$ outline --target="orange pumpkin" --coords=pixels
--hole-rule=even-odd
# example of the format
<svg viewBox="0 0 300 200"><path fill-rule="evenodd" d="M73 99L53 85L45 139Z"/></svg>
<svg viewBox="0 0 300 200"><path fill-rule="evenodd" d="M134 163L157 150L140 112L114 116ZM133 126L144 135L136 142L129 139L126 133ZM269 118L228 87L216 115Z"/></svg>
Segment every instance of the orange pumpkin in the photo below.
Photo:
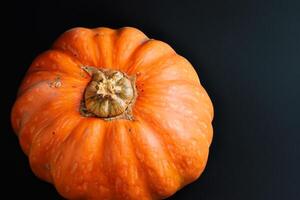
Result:
<svg viewBox="0 0 300 200"><path fill-rule="evenodd" d="M157 40L150 39L135 28L126 27L116 30L105 28L88 29L84 28L75 28L66 32L56 41L51 49L38 56L31 65L19 89L17 99L12 110L11 120L14 130L18 136L22 149L29 158L31 168L38 177L53 184L61 195L68 199L160 199L168 197L187 184L197 179L205 168L212 137L213 106L209 97L201 85L197 75L191 64L184 58L180 56L167 44Z"/></svg>

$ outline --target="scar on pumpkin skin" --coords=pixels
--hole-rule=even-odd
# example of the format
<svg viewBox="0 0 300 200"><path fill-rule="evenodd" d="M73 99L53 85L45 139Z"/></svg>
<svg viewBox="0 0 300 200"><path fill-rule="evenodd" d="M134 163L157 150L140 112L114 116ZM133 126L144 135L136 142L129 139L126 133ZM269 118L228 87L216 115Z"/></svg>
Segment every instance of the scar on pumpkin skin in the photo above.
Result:
<svg viewBox="0 0 300 200"><path fill-rule="evenodd" d="M61 78L62 77L58 76L51 82L49 82L49 87L54 88L58 88L62 86L62 83Z"/></svg>

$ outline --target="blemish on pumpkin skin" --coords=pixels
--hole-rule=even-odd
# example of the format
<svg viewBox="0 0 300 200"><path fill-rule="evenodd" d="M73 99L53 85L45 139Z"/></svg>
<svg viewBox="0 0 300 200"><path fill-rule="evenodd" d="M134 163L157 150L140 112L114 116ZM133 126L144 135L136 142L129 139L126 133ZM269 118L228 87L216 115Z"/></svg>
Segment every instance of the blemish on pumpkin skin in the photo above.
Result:
<svg viewBox="0 0 300 200"><path fill-rule="evenodd" d="M88 78L87 74L85 73L87 72L82 71L82 73L81 71L79 75L83 78ZM81 68L82 70L82 67Z"/></svg>
<svg viewBox="0 0 300 200"><path fill-rule="evenodd" d="M26 99L30 102L34 99L32 98L34 97L30 96Z"/></svg>
<svg viewBox="0 0 300 200"><path fill-rule="evenodd" d="M35 128L35 126L31 126L33 127L30 127L29 132L30 130L30 133L34 132Z"/></svg>
<svg viewBox="0 0 300 200"><path fill-rule="evenodd" d="M82 188L83 186L83 190L87 190L87 184L88 183L84 182Z"/></svg>
<svg viewBox="0 0 300 200"><path fill-rule="evenodd" d="M50 165L48 164L46 164L44 165L45 169L50 170Z"/></svg>
<svg viewBox="0 0 300 200"><path fill-rule="evenodd" d="M70 187L68 186L66 186L65 189L66 192L69 192L70 191Z"/></svg>
<svg viewBox="0 0 300 200"><path fill-rule="evenodd" d="M78 166L78 164L79 163L75 162L71 169L71 174L75 173L76 170Z"/></svg>
<svg viewBox="0 0 300 200"><path fill-rule="evenodd" d="M58 88L62 86L62 82L60 76L57 76L53 81L49 83L49 87L54 88Z"/></svg>
<svg viewBox="0 0 300 200"><path fill-rule="evenodd" d="M89 163L87 167L87 172L91 172L93 168L93 167L92 163Z"/></svg>

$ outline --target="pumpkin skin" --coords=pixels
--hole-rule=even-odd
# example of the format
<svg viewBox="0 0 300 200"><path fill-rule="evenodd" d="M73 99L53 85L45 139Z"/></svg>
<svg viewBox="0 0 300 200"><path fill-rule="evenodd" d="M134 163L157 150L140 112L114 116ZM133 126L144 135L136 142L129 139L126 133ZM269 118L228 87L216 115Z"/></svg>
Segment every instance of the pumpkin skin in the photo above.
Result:
<svg viewBox="0 0 300 200"><path fill-rule="evenodd" d="M12 110L11 119L13 128L19 139L20 144L25 154L29 157L30 165L35 175L48 182L53 183L59 193L67 199L160 199L169 197L181 188L197 179L204 170L207 160L213 132L211 123L213 118L213 107L211 101L191 64L184 58L180 56L167 44L157 40L150 39L137 29L129 27L119 29L101 28L92 29L82 28L75 28L68 31L58 38L51 49L38 56L31 65L19 89L16 101ZM117 119L107 120L93 116L84 116L79 112L86 87L91 80L91 76L83 70L82 66L92 66L99 68L118 70L130 76L135 76L136 80L135 84L137 95L132 110L133 120Z"/></svg>

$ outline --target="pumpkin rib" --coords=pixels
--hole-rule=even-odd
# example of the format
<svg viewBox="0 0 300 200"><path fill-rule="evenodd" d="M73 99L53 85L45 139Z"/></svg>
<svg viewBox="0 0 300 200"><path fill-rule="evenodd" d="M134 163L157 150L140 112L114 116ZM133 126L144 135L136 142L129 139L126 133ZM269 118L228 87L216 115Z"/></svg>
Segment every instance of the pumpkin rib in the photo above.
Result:
<svg viewBox="0 0 300 200"><path fill-rule="evenodd" d="M56 146L60 144L60 139L64 138L66 133L67 135L73 127L80 119L78 115L73 114L69 113L68 115L61 116L55 120L53 124L45 129L42 134L37 135L35 138L30 151L30 165L37 176L42 178L46 180L51 183L53 183L53 178L51 174L50 158Z"/></svg>
<svg viewBox="0 0 300 200"><path fill-rule="evenodd" d="M31 94L36 92L36 90L38 90L42 91L41 88L43 87L37 87L41 85L35 85L37 86L35 88L31 88L31 90L27 90L27 91L22 97L18 97L18 99L15 103L12 113L12 117L17 120L15 124L13 119L13 126L16 131L17 134L19 139L20 139L21 145L25 153L27 152L22 144L22 143L26 141L26 139L21 140L21 136L25 127L31 120L34 116L34 114L40 110L40 108L46 107L46 104L50 102L54 99L54 95L52 98L50 97L45 101L39 101L33 102L33 98L31 98ZM34 104L34 107L27 107L29 106L24 107L23 105L24 103L29 104ZM37 97L39 98L39 100L44 98L42 97ZM43 90L46 91L48 90Z"/></svg>
<svg viewBox="0 0 300 200"><path fill-rule="evenodd" d="M113 144L110 142L113 142L114 138L118 136L116 136L112 135L116 132L115 130L116 126L114 126L111 122L107 130L106 139L107 142L105 146L106 151L104 151L106 155L107 160L105 160L107 164L106 167L108 168L106 168L108 172L108 176L112 178L109 179L113 189L113 194L112 199L119 199L116 184L116 174L114 174L118 171L114 169L113 164L113 159L115 155L115 151L114 153L112 149L113 148Z"/></svg>
<svg viewBox="0 0 300 200"><path fill-rule="evenodd" d="M202 133L197 134L202 137L204 142L205 142L207 147L209 147L211 142L211 139L209 138L208 137L206 134L204 134L201 132ZM166 132L166 129L164 129L160 127L161 128L156 128L154 127L157 132ZM153 120L154 121L150 121L147 123L157 124L155 125L159 127L159 123L160 124L158 120L157 121ZM201 123L205 123L206 124L205 122L201 121ZM201 129L201 131L204 131L202 129ZM145 117L144 117L145 119L147 118Z"/></svg>
<svg viewBox="0 0 300 200"><path fill-rule="evenodd" d="M138 71L144 74L137 79L137 84L141 84L148 85L146 84L150 82L153 83L162 83L166 81L177 80L183 80L191 83L195 85L195 86L199 86L201 85L196 72L193 68L191 64L187 60L175 53L170 56L163 57L159 61L154 64L150 64L149 66L145 66L141 69Z"/></svg>
<svg viewBox="0 0 300 200"><path fill-rule="evenodd" d="M99 124L99 120L95 118L96 119L92 119L94 122L94 126L97 125L98 127L98 131L97 128L95 129L100 135L100 131L102 134L101 135L101 143L99 143L97 148L95 148L95 159L93 159L93 169L91 174L88 188L95 188L93 189L95 190L88 195L93 195L88 197L87 199L109 199L111 196L113 192L111 188L110 177L108 176L105 164L103 161L105 159L105 155L106 155L104 150L106 146L107 142L107 135L109 134L107 131L107 124L101 120L101 124ZM100 137L95 137L99 140Z"/></svg>
<svg viewBox="0 0 300 200"><path fill-rule="evenodd" d="M113 66L113 59L114 55L113 54L114 40L116 36L116 31L108 28L99 28L97 29L93 29L94 34L93 38L95 46L96 46L99 57L96 64L95 63L95 67L102 68L114 69L115 66Z"/></svg>
<svg viewBox="0 0 300 200"><path fill-rule="evenodd" d="M146 190L149 191L149 194L152 199L157 199L157 196L150 192L153 192L153 190L150 185L148 179L148 178L145 172L145 168L141 161L138 157L137 152L138 149L137 149L136 145L134 145L132 146L133 150L135 159L136 159L138 168L140 168L142 172L143 181L145 186ZM135 123L137 123L137 121L135 121L133 125L133 123L128 123L129 127L131 127L131 134L128 134L131 142L131 144L135 144L135 141L132 134L135 132L137 132L136 129Z"/></svg>
<svg viewBox="0 0 300 200"><path fill-rule="evenodd" d="M209 141L211 140L206 137L208 136L202 133L197 134L200 136L201 136L207 145L208 148L210 146L210 142ZM158 132L165 132L161 130L163 129L159 128L156 128L157 133ZM152 120L152 123L156 124L160 124L159 123L158 121L153 122ZM205 122L201 121L201 123L205 123L206 124Z"/></svg>
<svg viewBox="0 0 300 200"><path fill-rule="evenodd" d="M56 79L54 78L61 77L62 77L63 74L59 72L58 72L54 74L50 72L45 70L46 71L39 71L31 72L27 72L26 76L23 79L18 91L18 97L19 97L25 92L29 89L34 88L39 85L42 84L47 83L49 87L51 82L52 81ZM51 81L49 78L50 76L52 79ZM39 79L43 79L44 77L44 81ZM31 80L33 79L34 81ZM38 80L35 80L36 79ZM35 83L32 83L33 82Z"/></svg>
<svg viewBox="0 0 300 200"><path fill-rule="evenodd" d="M45 81L41 81L34 84L33 84L27 88L23 91L22 87L24 84L21 85L17 93L17 95L18 99L22 97L25 94L33 90L38 88L39 86L43 86L43 85L48 83L48 82L46 79Z"/></svg>
<svg viewBox="0 0 300 200"><path fill-rule="evenodd" d="M62 49L59 47L52 46L50 50L54 51L59 52L67 56L72 60L77 63L80 68L83 66L84 66L84 65L80 59L76 56L73 56L75 55L71 53L73 52L66 51L63 49Z"/></svg>
<svg viewBox="0 0 300 200"><path fill-rule="evenodd" d="M157 60L153 62L151 62L145 65L140 66L141 69L137 70L136 68L134 71L138 71L138 72L143 74L143 76L139 76L138 75L137 84L141 84L145 85L145 83L147 80L148 79L144 77L147 76L149 80L152 76L156 75L154 74L148 74L148 73L157 68L159 69L160 66L164 64L164 62L170 59L172 59L178 55L176 53L172 53L170 54L164 55ZM156 74L159 74L159 72L156 72Z"/></svg>
<svg viewBox="0 0 300 200"><path fill-rule="evenodd" d="M19 118L17 115L32 113L33 110L38 110L39 107L37 106L41 103L44 103L40 100L43 99L43 95L37 97L37 99L41 101L37 101L33 103L36 105L29 109L28 106L23 106L24 104L26 105L33 102L32 92L33 93L39 92L38 91L47 93L50 89L47 85L43 84L46 82L39 82L39 83L32 85L32 87L27 90L20 95L18 95L18 97L15 103L14 104L11 116L12 116L13 127L15 131L18 135L19 131L19 129L22 124L22 122L15 123L16 120L17 122ZM47 98L47 100L50 102L54 96L53 94L52 97ZM46 89L41 90L43 86ZM47 102L47 101L45 102L46 104ZM27 109L27 110L24 109L28 108Z"/></svg>
<svg viewBox="0 0 300 200"><path fill-rule="evenodd" d="M170 109L170 108L174 102L175 104L174 99L172 103L167 99L161 99L160 95L152 96L154 95L153 91L145 91L148 89L144 87L145 93L148 92L148 96L149 97L140 95L139 98L136 103L139 105L135 105L140 109L135 111L140 116L145 116L142 118L152 120L151 124L152 123L155 124L154 128L163 136L164 134L168 141L173 141L169 139L176 135L176 133L172 134L171 135L170 130L171 126L166 128L165 124L167 122L164 117L166 117L166 113L170 112L166 109ZM197 136L197 138L201 137L203 142L205 142L205 143L208 149L211 139L212 132L208 132L211 130L205 130L202 128L199 130L204 130L205 135L204 136L202 132L200 136ZM166 97L170 94L163 92L166 90L157 90L159 88L155 85L152 86L156 89L156 94L159 94L164 93ZM182 99L176 99L176 105L185 105L184 101L187 101L185 100L181 98ZM153 99L157 99L158 97L160 103L161 102L168 102L168 104L159 104L155 105ZM184 89L185 88L179 87L175 87L177 86L173 84L176 89L177 93L180 94L180 90ZM181 121L185 119L181 117L180 118L176 117L177 118L178 118L176 123L184 123L179 121ZM186 171L181 165L177 165L181 171L182 172ZM178 112L177 114L170 113L170 115L174 117L176 116L180 116ZM193 112L191 113L186 113L186 118L191 118L189 117ZM178 145L175 143L171 145L176 147L177 149ZM174 158L179 158L179 155L173 155ZM156 110L156 113L151 112L151 110ZM207 124L211 122L205 121L203 121ZM177 130L173 128L172 131L176 131L179 132ZM169 151L171 152L175 151L174 150L172 146L172 150ZM182 157L183 161L187 158ZM205 118L209 117L210 119L211 115L208 116L204 118L207 119ZM186 85L190 87L190 86L187 82ZM180 86L184 83L180 82ZM170 110L174 110L176 108L173 108ZM185 145L190 148L188 144ZM177 141L175 138L172 140ZM201 119L204 119L203 115ZM203 167L199 166L197 167L201 168ZM157 116L160 115L163 114L162 116ZM172 119L168 118L170 119L168 120L174 120ZM192 123L190 122L186 121L188 122L186 123ZM199 128L201 127L198 124ZM188 96L187 94L184 96ZM167 133L167 135L165 134L163 133ZM180 136L178 134L178 136L176 138ZM189 108L186 109L190 110ZM165 127L161 126L164 125ZM192 135L196 136L195 134ZM190 174L193 176L195 175ZM203 110L200 111L203 112ZM157 106L160 105L159 107Z"/></svg>
<svg viewBox="0 0 300 200"><path fill-rule="evenodd" d="M88 199L92 198L90 195L90 190L97 191L104 188L102 184L106 184L106 189L109 188L108 182L103 180L103 170L97 171L96 174L94 170L99 169L99 164L96 158L101 158L102 152L99 147L104 147L105 137L106 133L105 130L104 123L99 124L99 120L80 117L79 121L68 135L63 138L61 142L57 146L51 158L51 166L57 171L52 171L52 175L54 178L58 191L66 198L70 199L79 198ZM81 174L82 177L74 176L76 174ZM97 188L100 180L100 188ZM105 194L99 193L100 197ZM95 174L99 179L95 179ZM109 191L109 195L111 195L112 191ZM60 163L64 163L65 164L60 166Z"/></svg>
<svg viewBox="0 0 300 200"><path fill-rule="evenodd" d="M146 74L149 76L149 80L152 75L147 74L147 73L153 69L154 71L155 69L155 67L160 65L162 61L163 60L167 60L172 58L176 56L178 54L174 53L172 53L164 55L158 59L154 61L144 65L140 65L139 68L136 69L135 68L133 73L137 73L138 74L137 79L137 85L142 85L142 86L146 85L146 81L148 81L141 78L140 77L146 76ZM146 71L143 70L147 69L146 70ZM159 80L162 81L164 80Z"/></svg>
<svg viewBox="0 0 300 200"><path fill-rule="evenodd" d="M61 35L54 43L52 47L52 49L59 49L65 52L67 52L74 57L78 57L76 58L85 66L92 66L97 65L97 61L99 53L98 54L96 46L93 41L92 37L95 33L90 29L79 27L70 30Z"/></svg>
<svg viewBox="0 0 300 200"><path fill-rule="evenodd" d="M133 150L133 155L136 162L136 165L139 170L139 174L140 174L139 178L140 178L143 185L143 187L146 191L148 197L149 195L149 198L155 199L155 195L151 193L151 189L150 186L147 181L147 178L144 172L141 170L145 168L141 165L141 163L138 158L137 160L136 150L132 137L132 131L135 131L134 123L126 122L127 128L129 128L129 133L127 135L129 139L129 144L130 142L131 147Z"/></svg>
<svg viewBox="0 0 300 200"><path fill-rule="evenodd" d="M40 121L38 125L39 125L38 127L34 126L33 127L35 128L31 128L32 124L31 123L31 118L35 118L34 116L35 112L31 114L27 122L22 125L24 126L20 129L18 137L23 141L24 141L23 137L29 137L28 145L27 143L28 149L27 147L25 151L27 156L28 155L30 154L30 150L33 141L36 136L36 135L40 134L41 131L42 130L47 126L47 123L45 122L54 121L54 119L52 118L45 118L44 121ZM44 104L44 105L40 107L46 109L47 106L48 108L48 105ZM38 111L39 110L35 111L38 112ZM23 146L22 143L21 145ZM40 131L38 131L39 129Z"/></svg>
<svg viewBox="0 0 300 200"><path fill-rule="evenodd" d="M89 119L85 118L85 121L93 121L92 125L88 124L90 128L91 126L93 131L94 132L98 133L97 137L94 138L96 139L91 139L90 142L93 141L93 146L96 146L93 153L94 154L94 158L92 161L92 170L89 175L87 197L87 199L108 199L108 197L112 192L110 188L109 179L109 178L105 172L103 165L104 150L103 152L103 150L106 144L106 143L105 139L107 134L106 130L106 126L104 122L99 123L99 121L97 118ZM94 144L96 140L97 144ZM98 198L94 197L94 195L98 197ZM85 122L88 123L90 122ZM102 192L105 191L107 192Z"/></svg>
<svg viewBox="0 0 300 200"><path fill-rule="evenodd" d="M147 98L151 98L151 96L155 95L159 96L161 93L160 89L168 90L172 90L165 87L166 86L172 86L177 93L179 92L177 87L182 87L191 88L196 91L190 92L192 94L196 94L198 99L197 105L198 109L201 108L201 111L206 113L207 118L208 117L210 123L212 121L213 117L213 110L212 103L207 94L207 93L202 86L195 85L195 84L185 80L167 80L158 83L154 82L148 83L150 84L144 83L143 86L143 92L139 92L138 100L142 102L146 101ZM182 95L178 97L188 97L192 95L186 94L180 94ZM147 101L150 105L156 102L151 102L147 100ZM200 107L199 103L202 103Z"/></svg>
<svg viewBox="0 0 300 200"><path fill-rule="evenodd" d="M176 167L172 161L168 151L165 147L165 143L162 139L159 134L155 132L152 126L143 118L140 116L136 118L139 125L135 125L137 134L132 134L132 139L139 148L140 153L136 155L144 169L149 186L152 192L156 195L154 199L160 198L165 198L175 193L182 183L182 179ZM147 149L152 149L151 154L147 153ZM146 146L146 149L143 147ZM146 158L144 159L140 158Z"/></svg>
<svg viewBox="0 0 300 200"><path fill-rule="evenodd" d="M67 190L68 185L63 184L66 179L72 178L72 176L67 176L61 173L64 169L61 168L66 168L66 161L64 162L60 159L64 159L66 157L63 157L63 153L66 148L65 146L67 141L69 141L72 136L74 136L75 132L82 126L83 119L80 119L74 126L69 133L62 140L57 146L52 155L50 158L50 164L51 174L53 181L54 185L55 185L57 190L65 197L68 198L68 195L65 193L70 191L64 191ZM85 194L81 194L81 196L78 196L78 199L83 198ZM61 166L60 163L65 163ZM82 131L83 135L84 131Z"/></svg>
<svg viewBox="0 0 300 200"><path fill-rule="evenodd" d="M117 37L115 41L115 47L116 55L115 57L116 61L115 61L117 69L121 70L122 71L126 71L125 66L126 68L126 63L130 60L132 56L139 48L141 46L150 39L142 32L135 28L129 27L123 27L125 28L118 29L117 32Z"/></svg>
<svg viewBox="0 0 300 200"><path fill-rule="evenodd" d="M38 127L33 125L34 123L35 125L38 120L38 125L41 125L46 124L53 119L51 118L53 115L42 117L46 111L51 112L49 113L54 114L56 113L51 110L55 110L56 111L60 109L56 108L52 108L56 105L57 105L57 102L49 101L48 103L44 102L42 103L44 104L40 105L39 109L34 110L28 117L27 121L23 123L23 125L19 131L19 133L18 137L19 137L21 141L27 141L23 138L25 137L27 138L28 137L30 143L28 145L32 144L33 139L37 133L36 130L41 127ZM73 109L72 108L72 104L71 106L69 105L70 106L66 108L61 111L61 113L64 113L65 111ZM37 112L40 112L40 110L44 110L43 111L40 115L36 115ZM28 154L29 150L30 149L24 151ZM31 135L24 135L25 133L29 134ZM58 107L60 108L63 106L62 105ZM30 131L28 132L23 132L25 131Z"/></svg>
<svg viewBox="0 0 300 200"><path fill-rule="evenodd" d="M47 71L37 71L35 72L31 72L31 73L27 75L19 89L18 93L18 97L21 97L23 93L24 93L32 88L39 86L41 84L46 84L50 87L56 88L59 89L64 86L64 90L68 89L68 90L72 91L77 91L79 87L80 88L83 88L82 85L87 84L88 80L86 79L80 80L70 75L66 75L61 73L55 73ZM60 85L55 86L55 82L59 82Z"/></svg>
<svg viewBox="0 0 300 200"><path fill-rule="evenodd" d="M169 136L163 136L166 134L160 134L163 141L169 140L168 141L166 144L168 151L170 154L170 158L173 162L176 167L176 168L182 179L182 183L185 183L180 186L181 187L191 182L195 179L198 177L194 177L194 174L192 180L189 176L185 175L185 169L179 161L177 160L179 155L177 154L171 153L174 148L176 148L180 145L178 144L176 144L168 139L166 138ZM164 128L161 126L159 121L151 120L150 124L152 124L151 128L152 127L158 133L167 133L166 128ZM201 163L201 167L199 168L203 168L205 166L206 160L202 160L202 158L201 157L202 162ZM204 140L207 145L208 145L207 139L205 137ZM170 149L170 146L172 146L172 149ZM176 152L181 152L179 151L178 151ZM199 172L200 173L203 171ZM147 119L146 117L145 119ZM202 138L202 135L201 136Z"/></svg>
<svg viewBox="0 0 300 200"><path fill-rule="evenodd" d="M178 58L182 60L188 67L189 71L189 73L193 73L194 75L193 79L197 79L198 81L198 85L202 86L201 85L201 82L200 77L199 77L197 72L195 68L193 66L188 59L178 54L177 53ZM190 78L189 76L188 78Z"/></svg>
<svg viewBox="0 0 300 200"><path fill-rule="evenodd" d="M51 127L52 123L53 123L65 114L66 113L62 112L60 113L56 113L56 116L53 118L46 119L50 121L46 121L49 123L44 123L43 122L44 126L39 127L34 131L35 133L32 139L29 151L28 154L30 158L31 149L33 145L32 145L35 141L38 136L44 132L44 129Z"/></svg>
<svg viewBox="0 0 300 200"><path fill-rule="evenodd" d="M144 114L139 114L139 116L147 125L147 126L156 131L153 131L157 137L159 137L162 142L163 146L167 147L168 146L168 142L166 142L167 140L163 137L164 136L160 133L163 132L160 128L156 128L157 122L155 122L151 121L149 117L145 116L142 115ZM172 160L173 163L177 173L181 180L182 178L183 180L183 176L180 172L179 168L176 164L176 163L171 155L171 151L167 148L165 148L166 154L167 154L169 159Z"/></svg>
<svg viewBox="0 0 300 200"><path fill-rule="evenodd" d="M78 119L80 120L76 123L75 124L73 128L71 128L70 132L67 134L66 135L62 140L56 150L57 151L61 150L64 146L63 145L71 136L82 123L82 121L85 119L80 118L82 119ZM55 160L57 159L53 157L58 155L55 154L58 152L55 152L52 157L51 160L53 159Z"/></svg>
<svg viewBox="0 0 300 200"><path fill-rule="evenodd" d="M35 132L37 133L33 136L28 155L29 159L30 165L32 168L34 173L39 177L43 178L49 182L51 182L53 181L49 171L45 171L43 172L48 174L44 175L46 174L37 173L39 172L33 167L38 166L40 167L42 165L34 165L33 163L33 159L36 159L36 156L32 156L36 153L33 152L36 145L37 146L40 148L48 148L48 146L46 147L41 147L39 142L37 142L41 135L48 134L53 134L53 130L52 132L50 131L47 132L45 131L51 128L52 129L59 122L56 122L60 120L64 117L65 113L64 112L57 114L57 116L51 120L53 122L49 122L49 124L38 129L40 130ZM41 155L44 156L46 155Z"/></svg>
<svg viewBox="0 0 300 200"><path fill-rule="evenodd" d="M64 74L71 75L79 78L83 78L82 77L81 73L84 71L80 68L82 67L82 63L75 57L65 52L60 49L55 49L55 48L46 51L40 54L32 63L27 73L35 72L36 71L41 71L60 72Z"/></svg>
<svg viewBox="0 0 300 200"><path fill-rule="evenodd" d="M139 72L139 68L145 65L150 66L148 65L153 65L161 59L165 57L171 56L176 53L170 46L163 42L158 40L150 39L145 42L135 51L131 57L131 61L127 64L125 68L127 68L126 73L131 74L137 73Z"/></svg>
<svg viewBox="0 0 300 200"><path fill-rule="evenodd" d="M114 185L114 182L112 178L110 178L113 174L112 169L110 165L111 165L111 158L112 157L108 156L110 152L110 146L106 144L105 144L103 148L103 153L102 151L103 157L103 169L105 170L105 174L108 178L108 182L111 186L110 188L112 193L111 195L111 199L116 199L116 188L112 185ZM104 141L109 141L110 138L109 138L113 128L111 123L109 122L110 123L106 124L106 133L104 136Z"/></svg>
<svg viewBox="0 0 300 200"><path fill-rule="evenodd" d="M24 131L26 124L31 121L31 117L39 118L48 110L55 109L60 110L62 107L64 112L68 110L70 111L75 109L73 108L79 108L81 97L81 91L85 88L79 88L65 87L68 85L68 81L63 82L61 88L50 87L47 81L41 81L32 85L34 86L24 91L19 95L16 106L18 101L27 101L32 100L30 105L34 105L33 109L27 105L26 109L27 111L23 114L27 114L26 121L20 122L23 124L23 128L19 130L19 138L23 137L22 135ZM30 96L39 95L40 102L34 102ZM75 95L71 96L67 96L63 94L67 92L68 93L72 92ZM40 110L44 111L40 115L36 115ZM21 107L19 108L14 106L14 108L19 109L24 109ZM76 97L79 98L77 101L75 101ZM13 113L18 111L17 110L13 110ZM56 106L55 108L48 105ZM62 81L66 80L62 77ZM42 123L40 120L38 124ZM47 119L49 116L44 117ZM45 99L46 95L48 97ZM72 101L68 100L72 99Z"/></svg>
<svg viewBox="0 0 300 200"><path fill-rule="evenodd" d="M114 188L116 196L113 197L113 199L150 199L150 192L148 188L145 184L145 178L140 168L133 149L133 145L130 136L131 131L131 126L125 121L118 121L111 125L109 130L106 135L106 143L107 149L105 152L106 157L105 162L110 164L107 165L109 174L107 175L111 178L111 183Z"/></svg>

